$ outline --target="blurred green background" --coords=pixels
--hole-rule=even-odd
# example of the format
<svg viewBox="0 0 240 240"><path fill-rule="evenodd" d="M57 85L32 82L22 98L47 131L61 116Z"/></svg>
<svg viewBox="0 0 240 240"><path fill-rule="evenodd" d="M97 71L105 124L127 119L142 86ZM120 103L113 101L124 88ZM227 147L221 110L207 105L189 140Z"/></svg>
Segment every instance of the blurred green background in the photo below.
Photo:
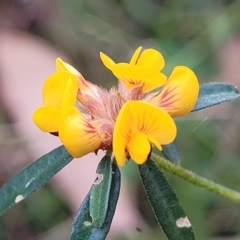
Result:
<svg viewBox="0 0 240 240"><path fill-rule="evenodd" d="M134 50L139 46L146 48L150 47L160 50L164 56L166 61L165 73L169 75L175 65L185 65L191 68L196 72L200 83L211 81L224 81L239 85L239 76L233 73L239 69L231 69L230 59L236 59L235 54L240 56L240 1L228 0L167 0L115 0L111 1L83 0L49 0L14 0L0 0L0 28L2 32L9 28L22 31L40 38L66 53L71 58L74 65L87 79L108 88L117 82L109 71L103 68L99 58L99 51L104 52L117 62L129 60ZM196 113L176 120L178 127L178 134L177 141L181 155L183 166L201 175L233 189L240 191L240 158L239 119L240 115L239 102L229 103ZM197 239L240 239L240 205L230 202L167 174L182 203L195 230ZM6 214L0 220L0 239L6 240L15 239L23 240L28 239L49 239L46 233L69 218L70 222L73 217L67 202L59 196L51 185L47 185ZM113 239L124 240L165 239L157 225L140 183L138 173L135 165L131 163L126 167L122 169L124 180L129 182L129 192L132 196L144 221L149 225L149 230L133 229L130 237L120 236ZM20 139L14 146L2 143L0 147L0 164L6 164L5 159L13 147L26 148ZM7 123L11 123L11 118L6 107L1 106L1 137ZM15 172L7 173L0 169L0 184L4 183ZM13 130L9 130L12 137L8 140L19 138ZM227 46L232 44L237 51L230 51Z"/></svg>

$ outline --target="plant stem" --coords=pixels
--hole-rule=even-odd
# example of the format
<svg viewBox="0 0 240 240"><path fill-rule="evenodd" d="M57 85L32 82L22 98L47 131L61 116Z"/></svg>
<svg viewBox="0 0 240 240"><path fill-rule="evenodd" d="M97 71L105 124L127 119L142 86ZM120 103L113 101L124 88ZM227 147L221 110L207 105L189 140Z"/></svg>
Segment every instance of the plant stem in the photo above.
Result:
<svg viewBox="0 0 240 240"><path fill-rule="evenodd" d="M192 172L183 168L180 166L172 163L157 155L152 153L151 158L155 163L158 167L185 180L195 185L206 189L223 197L240 204L240 193L238 192L225 187L214 182L199 176Z"/></svg>

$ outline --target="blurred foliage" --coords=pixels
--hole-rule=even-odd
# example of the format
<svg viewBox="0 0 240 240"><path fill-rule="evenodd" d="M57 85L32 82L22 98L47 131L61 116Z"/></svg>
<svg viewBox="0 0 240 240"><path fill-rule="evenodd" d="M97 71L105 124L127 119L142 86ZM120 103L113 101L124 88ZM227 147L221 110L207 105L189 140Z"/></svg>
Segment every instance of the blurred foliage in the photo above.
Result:
<svg viewBox="0 0 240 240"><path fill-rule="evenodd" d="M177 123L179 127L178 142L182 157L182 165L196 173L221 184L239 191L240 189L236 182L239 178L238 174L234 174L234 169L238 170L240 166L239 157L237 159L234 152L228 152L227 148L221 149L220 144L227 146L233 144L230 142L234 139L229 139L222 131L229 123L229 121L204 119L199 122L194 121L182 122ZM211 236L233 236L238 233L239 235L240 225L240 210L238 205L206 191L189 185L181 180L175 178L171 178L174 182L175 188L178 195L195 228L196 235L197 239L205 239ZM223 156L222 154L222 149L225 153Z"/></svg>
<svg viewBox="0 0 240 240"><path fill-rule="evenodd" d="M153 47L162 51L165 57L167 64L165 71L169 73L174 66L183 64L193 68L201 78L208 78L216 71L216 51L224 44L238 34L240 17L239 13L240 1L219 1L213 0L209 1L186 0L180 1L172 0L168 1L160 0L135 0L131 1L121 0L109 1L105 0L101 1L87 0L78 1L72 0L66 2L62 0L48 1L30 1L16 0L14 1L5 1L0 5L6 15L8 8L12 10L8 12L14 23L19 27L43 38L68 53L86 78L92 81L106 85L111 76L100 65L98 52L103 51L118 61L125 59L130 55L133 49L140 45L147 47ZM14 10L18 14L11 16Z"/></svg>
<svg viewBox="0 0 240 240"><path fill-rule="evenodd" d="M80 1L72 0L67 1L59 0L52 1L42 0L5 0L0 2L0 28L5 29L20 29L43 39L56 48L60 49L68 54L76 67L87 79L107 87L117 82L109 72L105 69L100 62L98 54L101 51L105 52L112 58L117 61L127 60L137 46L152 47L161 51L165 57L166 65L165 71L168 75L175 65L186 65L194 69L198 76L201 83L206 82L218 72L218 52L222 46L239 35L240 23L240 0L206 0L202 1L194 0L134 0L130 1L124 0L106 1L84 0ZM177 142L180 149L183 166L203 176L214 180L219 183L240 191L239 186L239 169L240 165L239 156L239 140L237 135L239 127L239 112L234 104L226 120L213 120L207 119L209 112L203 111L201 120L181 119L177 122L179 132ZM240 224L240 211L239 206L169 175L170 180L195 228L197 239L204 239L220 236L235 236L239 234ZM27 224L29 229L33 228L38 233L45 230L58 222L58 214L65 214L58 210L65 205L52 193L53 197L46 196L39 191L11 212L12 216L9 222L7 214L0 226L0 239L7 239L8 234L19 229L16 221ZM151 229L147 232L142 232L141 229L135 228L132 238L118 238L123 239L158 239L160 232L153 220L147 200L138 185L139 178L136 165L130 163L122 171L129 182L129 193L134 196L141 213ZM7 119L1 117L1 124L6 123ZM21 221L16 219L16 214L21 214ZM199 119L195 113L191 116ZM213 112L221 111L213 108ZM48 219L48 224L42 224ZM39 217L39 210L43 216ZM3 174L0 181L3 182ZM54 215L56 219L52 221Z"/></svg>
<svg viewBox="0 0 240 240"><path fill-rule="evenodd" d="M23 240L28 239L35 239L35 237L51 229L70 217L71 213L69 206L65 202L64 200L60 198L58 193L48 184L42 188L24 201L20 203L16 207L9 211L0 218L0 239L8 240L15 239Z"/></svg>

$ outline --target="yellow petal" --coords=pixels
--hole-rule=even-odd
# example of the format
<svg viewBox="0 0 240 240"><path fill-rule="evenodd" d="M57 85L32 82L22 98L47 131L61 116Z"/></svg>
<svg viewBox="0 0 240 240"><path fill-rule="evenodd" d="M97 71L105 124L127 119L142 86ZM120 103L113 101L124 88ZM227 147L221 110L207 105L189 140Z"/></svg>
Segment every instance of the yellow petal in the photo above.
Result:
<svg viewBox="0 0 240 240"><path fill-rule="evenodd" d="M192 70L184 66L177 66L173 71L162 91L158 96L154 97L151 101L156 104L161 108L168 112L172 117L178 117L186 114L190 112L193 108L196 103L199 91L199 84L196 76Z"/></svg>
<svg viewBox="0 0 240 240"><path fill-rule="evenodd" d="M33 115L33 120L34 122L42 131L47 132L58 132L59 130L60 113L60 109L50 106L44 106L37 108Z"/></svg>
<svg viewBox="0 0 240 240"><path fill-rule="evenodd" d="M120 64L115 64L112 68L113 73L116 77L124 82L127 88L131 89L137 86L139 86L143 85L143 93L148 92L154 89L162 86L166 81L167 77L162 73L158 71L153 71L150 69L145 68L135 65L131 65L124 63L118 63Z"/></svg>
<svg viewBox="0 0 240 240"><path fill-rule="evenodd" d="M78 78L74 75L68 72L58 72L49 76L45 83L44 82L42 97L43 97L43 101L45 105L53 106L59 108L61 108L64 93L66 89L66 87L69 83L69 81L71 82L73 94L78 88ZM72 94L68 92L68 96Z"/></svg>
<svg viewBox="0 0 240 240"><path fill-rule="evenodd" d="M155 145L155 147L156 147L161 151L162 151L162 147L157 139L155 139L155 138L148 135L149 136L146 136L151 143Z"/></svg>
<svg viewBox="0 0 240 240"><path fill-rule="evenodd" d="M176 128L175 124L173 120L166 112L151 104L143 101L129 101L125 103L120 111L116 120L113 136L113 151L116 158L117 163L121 166L125 165L126 157L125 150L127 146L133 135L139 132L145 134L147 139L154 144L161 150L161 145L169 144L175 139L176 135ZM128 149L131 157L135 162L141 161L132 157L130 152L135 152L139 150L139 146L135 144L135 149ZM159 144L155 144L156 140Z"/></svg>
<svg viewBox="0 0 240 240"><path fill-rule="evenodd" d="M82 76L74 67L67 63L63 61L62 60L61 58L57 58L56 61L56 70L59 72L64 72L64 71L72 73L74 75L78 76Z"/></svg>
<svg viewBox="0 0 240 240"><path fill-rule="evenodd" d="M69 109L69 107L74 106L76 102L78 90L78 85L74 84L74 80L73 82L71 78L70 77L67 81L65 89L63 93L61 108L61 117L65 117L66 116Z"/></svg>
<svg viewBox="0 0 240 240"><path fill-rule="evenodd" d="M105 53L100 52L100 57L102 61L105 66L106 67L111 70L112 66L114 66L116 64L111 58L104 54Z"/></svg>
<svg viewBox="0 0 240 240"><path fill-rule="evenodd" d="M59 135L61 140L65 146L66 148L72 156L78 158L83 156L98 149L101 145L101 140L97 133L97 131L95 127L89 123L87 121L81 113L77 108L72 106L69 109L67 118L61 120L60 124L60 128Z"/></svg>
<svg viewBox="0 0 240 240"><path fill-rule="evenodd" d="M165 64L164 58L163 57L161 53L153 49L147 49L143 51L138 60L137 63L138 66L142 66L148 68L152 70L158 71L162 70Z"/></svg>
<svg viewBox="0 0 240 240"><path fill-rule="evenodd" d="M77 76L78 76L79 82L79 87L80 91L78 93L78 100L83 103L84 103L84 100L82 95L82 91L89 92L87 93L93 94L93 90L90 88L92 85L96 86L93 84L92 84L85 80L83 76L73 67L69 64L63 61L59 58L57 58L56 61L56 67L57 71L62 72L69 72Z"/></svg>
<svg viewBox="0 0 240 240"><path fill-rule="evenodd" d="M142 49L142 47L138 47L134 53L130 61L130 65L136 65L138 59L141 51Z"/></svg>
<svg viewBox="0 0 240 240"><path fill-rule="evenodd" d="M138 132L134 134L133 135L130 139L127 145L127 148L131 157L137 164L141 164L145 162L147 160L149 153L150 155L151 148L150 143L148 139L144 133Z"/></svg>

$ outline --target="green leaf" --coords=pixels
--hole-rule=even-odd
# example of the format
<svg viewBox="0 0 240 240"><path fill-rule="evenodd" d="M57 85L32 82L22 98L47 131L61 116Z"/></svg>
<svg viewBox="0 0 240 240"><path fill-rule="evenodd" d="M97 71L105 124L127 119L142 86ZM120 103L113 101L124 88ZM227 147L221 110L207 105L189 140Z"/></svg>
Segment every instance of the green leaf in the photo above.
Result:
<svg viewBox="0 0 240 240"><path fill-rule="evenodd" d="M195 239L192 227L175 193L160 169L159 169L151 159L148 159L145 164L139 165L139 169L141 178L148 198L157 219L163 231L166 235L169 240L193 240Z"/></svg>
<svg viewBox="0 0 240 240"><path fill-rule="evenodd" d="M74 220L71 235L69 239L72 240L104 240L108 234L111 224L115 211L119 195L121 178L120 172L118 167L116 164L112 164L112 179L110 192L109 196L108 207L106 217L102 227L97 227L93 225L92 219L90 215L90 199L92 188L90 190L88 194L81 205L77 215Z"/></svg>
<svg viewBox="0 0 240 240"><path fill-rule="evenodd" d="M224 83L212 82L210 83L204 84L200 86L200 89L198 99L196 104L192 111L198 111L198 110L213 106L221 103L235 100L239 98L240 96L236 87L230 84Z"/></svg>
<svg viewBox="0 0 240 240"><path fill-rule="evenodd" d="M98 166L96 171L97 175L96 179L92 186L91 190L90 199L90 216L92 217L93 223L96 227L100 227L103 225L107 213L109 197L111 184L112 176L112 168L111 157L106 155L107 156L103 157Z"/></svg>
<svg viewBox="0 0 240 240"><path fill-rule="evenodd" d="M162 152L163 154L167 159L168 160L175 164L180 163L180 156L176 143L176 141L173 141L173 142L167 145L162 145Z"/></svg>
<svg viewBox="0 0 240 240"><path fill-rule="evenodd" d="M0 190L0 216L8 210L8 209L16 204L38 189L67 164L74 158L65 150L64 146L60 146L54 150L38 159L38 160L34 162L17 175L8 181Z"/></svg>

